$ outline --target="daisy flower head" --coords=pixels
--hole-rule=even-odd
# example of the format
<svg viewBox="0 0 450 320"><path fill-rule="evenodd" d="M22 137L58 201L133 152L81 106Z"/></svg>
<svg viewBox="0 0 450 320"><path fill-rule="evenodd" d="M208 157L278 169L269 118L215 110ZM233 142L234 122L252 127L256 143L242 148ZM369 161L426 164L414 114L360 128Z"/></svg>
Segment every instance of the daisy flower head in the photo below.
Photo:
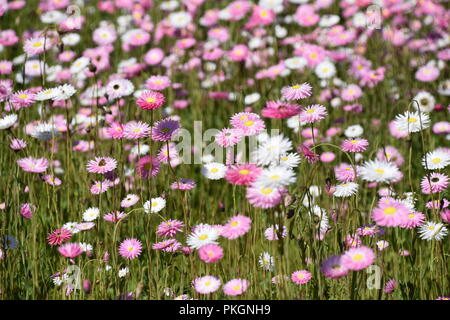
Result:
<svg viewBox="0 0 450 320"><path fill-rule="evenodd" d="M92 221L97 219L100 213L100 212L99 208L93 207L89 208L83 213L83 220L86 221Z"/></svg>
<svg viewBox="0 0 450 320"><path fill-rule="evenodd" d="M257 165L253 164L241 164L228 168L225 174L225 178L229 183L237 185L251 185L257 178L261 174L262 170Z"/></svg>
<svg viewBox="0 0 450 320"><path fill-rule="evenodd" d="M132 82L126 79L114 79L107 84L105 88L106 90L107 95L109 99L117 99L122 97L131 95L134 91L135 88Z"/></svg>
<svg viewBox="0 0 450 320"><path fill-rule="evenodd" d="M371 217L375 221L377 225L389 227L394 227L399 226L403 224L410 210L402 203L398 201L394 200L387 203L380 203L373 211Z"/></svg>
<svg viewBox="0 0 450 320"><path fill-rule="evenodd" d="M181 232L182 228L185 226L183 222L176 220L170 220L172 219L161 222L158 227L156 233L159 237L173 237L179 232Z"/></svg>
<svg viewBox="0 0 450 320"><path fill-rule="evenodd" d="M95 157L95 159L94 160L90 160L87 165L87 171L91 173L98 173L103 174L114 170L117 166L117 162L115 159L108 157Z"/></svg>
<svg viewBox="0 0 450 320"><path fill-rule="evenodd" d="M448 233L448 229L445 227L443 223L439 223L430 221L426 221L422 226L420 226L418 231L420 239L431 241L431 240L435 240L439 241L443 239Z"/></svg>
<svg viewBox="0 0 450 320"><path fill-rule="evenodd" d="M404 132L411 133L419 132L429 127L430 125L430 119L428 113L410 112L408 111L402 114L397 115L394 122L397 130Z"/></svg>
<svg viewBox="0 0 450 320"><path fill-rule="evenodd" d="M341 145L341 149L344 151L349 152L362 152L366 150L369 144L369 143L366 139L360 138L356 138L352 139L345 139Z"/></svg>
<svg viewBox="0 0 450 320"><path fill-rule="evenodd" d="M127 123L126 123L124 127L123 128L123 136L125 139L129 139L133 140L142 138L147 137L150 133L151 128L150 127L147 123L139 121L140 122L132 121Z"/></svg>
<svg viewBox="0 0 450 320"><path fill-rule="evenodd" d="M241 215L236 215L229 220L222 230L221 235L222 236L229 239L235 239L243 235L249 231L251 227L251 219L248 217Z"/></svg>
<svg viewBox="0 0 450 320"><path fill-rule="evenodd" d="M122 220L125 220L127 215L123 212L117 211L109 213L108 213L103 216L103 219L106 221L116 223Z"/></svg>
<svg viewBox="0 0 450 320"><path fill-rule="evenodd" d="M202 167L201 171L202 175L211 180L218 180L224 178L227 169L226 166L220 163L214 162L209 162Z"/></svg>
<svg viewBox="0 0 450 320"><path fill-rule="evenodd" d="M223 258L224 254L222 247L216 244L206 244L208 245L203 245L199 250L198 252L200 259L206 263L213 263L218 261Z"/></svg>
<svg viewBox="0 0 450 320"><path fill-rule="evenodd" d="M48 244L53 246L54 245L60 245L68 240L72 237L72 232L64 228L60 228L62 229L57 229L48 234L47 239Z"/></svg>
<svg viewBox="0 0 450 320"><path fill-rule="evenodd" d="M156 213L160 211L165 208L166 204L166 200L165 199L161 197L156 197L158 198L152 198L150 201L146 201L144 204L144 212L147 213Z"/></svg>
<svg viewBox="0 0 450 320"><path fill-rule="evenodd" d="M78 224L77 224L76 228L81 231L89 230L93 228L95 225L95 223L91 222L82 222Z"/></svg>
<svg viewBox="0 0 450 320"><path fill-rule="evenodd" d="M93 181L95 182L91 185L90 190L91 193L96 195L99 194L106 192L112 185L111 181L110 181L106 179L103 181Z"/></svg>
<svg viewBox="0 0 450 320"><path fill-rule="evenodd" d="M173 190L177 190L188 191L194 189L196 186L196 184L194 180L190 179L181 179L172 183L170 188Z"/></svg>
<svg viewBox="0 0 450 320"><path fill-rule="evenodd" d="M199 278L196 278L193 283L193 286L196 291L197 292L201 294L209 294L218 290L221 284L221 281L216 277L207 275Z"/></svg>
<svg viewBox="0 0 450 320"><path fill-rule="evenodd" d="M45 51L52 47L52 45L50 40L42 37L38 37L36 38L32 38L25 41L24 50L27 55L39 55L43 53Z"/></svg>
<svg viewBox="0 0 450 320"><path fill-rule="evenodd" d="M400 223L400 227L405 228L412 229L410 228L415 228L422 225L423 224L425 220L425 216L423 213L419 212L409 212L404 218L401 224Z"/></svg>
<svg viewBox="0 0 450 320"><path fill-rule="evenodd" d="M392 293L395 289L397 286L397 282L394 280L392 279L390 280L386 283L384 288L383 291L385 293Z"/></svg>
<svg viewBox="0 0 450 320"><path fill-rule="evenodd" d="M17 114L10 114L0 118L0 130L3 130L8 129L15 125L15 122L16 124L18 118Z"/></svg>
<svg viewBox="0 0 450 320"><path fill-rule="evenodd" d="M277 119L286 119L294 116L300 113L301 106L296 104L288 104L281 101L266 101L266 108L262 109L261 114L263 117Z"/></svg>
<svg viewBox="0 0 450 320"><path fill-rule="evenodd" d="M58 186L61 185L62 181L57 177L53 175L49 174L42 176L42 178L43 180L50 185L54 186Z"/></svg>
<svg viewBox="0 0 450 320"><path fill-rule="evenodd" d="M312 95L312 87L306 82L302 84L297 84L290 86L283 87L281 90L281 94L284 99L289 100L297 100L306 98Z"/></svg>
<svg viewBox="0 0 450 320"><path fill-rule="evenodd" d="M325 118L327 114L326 108L323 106L319 104L315 104L305 108L301 111L299 116L302 123L312 123L317 122Z"/></svg>
<svg viewBox="0 0 450 320"><path fill-rule="evenodd" d="M60 133L54 123L49 123L43 122L45 123L40 123L32 127L32 128L29 134L33 137L39 140L44 140L42 141L50 140L60 135Z"/></svg>
<svg viewBox="0 0 450 320"><path fill-rule="evenodd" d="M352 125L346 128L346 129L344 132L345 136L348 138L356 138L361 136L364 132L364 130L362 126L358 124L356 125Z"/></svg>
<svg viewBox="0 0 450 320"><path fill-rule="evenodd" d="M34 98L35 100L40 101L44 101L52 99L54 99L60 95L61 93L60 89L58 88L51 88L47 89L43 89L42 91L37 92Z"/></svg>
<svg viewBox="0 0 450 320"><path fill-rule="evenodd" d="M38 159L30 157L18 159L17 164L23 171L28 172L38 173L42 173L46 171L48 167L48 160L44 158L40 158Z"/></svg>
<svg viewBox="0 0 450 320"><path fill-rule="evenodd" d="M334 171L336 178L338 181L346 183L354 181L356 177L355 171L353 167L350 164L346 163L342 163L336 167L335 166Z"/></svg>
<svg viewBox="0 0 450 320"><path fill-rule="evenodd" d="M259 263L262 269L266 270L267 271L274 271L275 266L275 262L274 257L270 255L271 254L267 252L263 252L259 257Z"/></svg>
<svg viewBox="0 0 450 320"><path fill-rule="evenodd" d="M335 190L333 194L336 197L349 197L354 195L358 192L358 188L359 188L358 184L353 182L349 182L345 183L336 185Z"/></svg>
<svg viewBox="0 0 450 320"><path fill-rule="evenodd" d="M443 150L436 149L435 151L429 152L424 156L422 160L422 164L425 169L432 170L437 170L442 169L449 165L450 163L450 153L446 152Z"/></svg>
<svg viewBox="0 0 450 320"><path fill-rule="evenodd" d="M273 225L268 228L264 231L264 237L268 240L270 241L279 240L281 236L281 238L285 238L287 235L287 228L284 226L283 225L281 229L277 223L277 225Z"/></svg>
<svg viewBox="0 0 450 320"><path fill-rule="evenodd" d="M138 199L139 201L139 196L135 194L128 194L121 202L121 207L126 208L130 207L137 203Z"/></svg>
<svg viewBox="0 0 450 320"><path fill-rule="evenodd" d="M244 136L243 131L239 129L233 128L225 128L215 135L215 142L220 146L225 148L228 147L233 146L237 144L241 141Z"/></svg>
<svg viewBox="0 0 450 320"><path fill-rule="evenodd" d="M220 235L220 230L212 226L207 225L203 225L196 228L187 238L187 243L189 247L194 249L198 249L205 245L212 244L217 244L217 240Z"/></svg>
<svg viewBox="0 0 450 320"><path fill-rule="evenodd" d="M11 96L10 101L14 106L17 110L18 109L31 106L35 101L35 94L30 92L26 90L24 92L23 90L15 93Z"/></svg>
<svg viewBox="0 0 450 320"><path fill-rule="evenodd" d="M83 253L83 252L79 244L77 243L67 243L58 247L58 251L62 256L72 259L78 256Z"/></svg>
<svg viewBox="0 0 450 320"><path fill-rule="evenodd" d="M421 181L421 187L422 193L427 194L437 193L443 191L448 187L449 183L449 178L447 175L435 172L433 172L428 176L424 176L422 180Z"/></svg>
<svg viewBox="0 0 450 320"><path fill-rule="evenodd" d="M377 160L370 160L363 163L362 167L359 167L358 174L360 174L363 180L371 182L390 182L398 178L400 174L398 167L393 164L389 162Z"/></svg>
<svg viewBox="0 0 450 320"><path fill-rule="evenodd" d="M265 125L264 121L260 119L259 115L254 113L246 112L242 112L236 114L231 117L230 123L232 127L241 131L243 135L247 136L251 136L260 133L265 129Z"/></svg>
<svg viewBox="0 0 450 320"><path fill-rule="evenodd" d="M160 168L160 162L156 157L148 156L150 155L140 158L136 166L136 171L141 178L143 179L147 179L155 177L159 172Z"/></svg>
<svg viewBox="0 0 450 320"><path fill-rule="evenodd" d="M282 200L287 191L283 189L263 188L249 187L246 192L246 197L250 204L257 208L261 208L266 209L274 207L279 204Z"/></svg>
<svg viewBox="0 0 450 320"><path fill-rule="evenodd" d="M231 296L236 296L241 295L248 289L249 285L249 281L244 279L234 279L229 281L223 286L223 290L226 295Z"/></svg>
<svg viewBox="0 0 450 320"><path fill-rule="evenodd" d="M152 133L151 138L155 141L169 141L176 135L178 130L180 127L179 121L168 118L156 122L156 123L152 129Z"/></svg>
<svg viewBox="0 0 450 320"><path fill-rule="evenodd" d="M163 90L170 86L171 82L169 77L165 76L151 76L150 78L146 80L145 86L149 89L152 90L156 90L158 91Z"/></svg>
<svg viewBox="0 0 450 320"><path fill-rule="evenodd" d="M348 273L348 268L342 264L342 256L340 255L332 255L324 261L322 262L320 270L324 275L325 277L334 279L335 278L339 278L347 275Z"/></svg>
<svg viewBox="0 0 450 320"><path fill-rule="evenodd" d="M292 148L292 141L280 134L281 135L272 136L262 141L258 146L256 150L251 153L251 161L264 166L279 162L280 157L288 153Z"/></svg>
<svg viewBox="0 0 450 320"><path fill-rule="evenodd" d="M52 98L52 100L66 100L68 99L76 93L76 89L71 85L69 84L65 84L56 88L58 93L59 94Z"/></svg>
<svg viewBox="0 0 450 320"><path fill-rule="evenodd" d="M305 270L300 270L293 272L291 275L291 279L294 283L299 285L302 284L309 282L312 277L312 275L309 271Z"/></svg>
<svg viewBox="0 0 450 320"><path fill-rule="evenodd" d="M280 166L275 167L271 167L262 171L262 172L256 179L252 186L258 188L268 188L275 189L284 187L290 185L296 181L296 174L292 169Z"/></svg>
<svg viewBox="0 0 450 320"><path fill-rule="evenodd" d="M411 105L413 106L415 110L422 112L430 112L434 110L435 104L436 102L434 97L429 92L425 91L420 91L413 99L414 103Z"/></svg>
<svg viewBox="0 0 450 320"><path fill-rule="evenodd" d="M374 263L375 257L373 250L365 246L361 246L356 248L352 248L348 250L343 254L341 259L343 266L351 270L355 270L355 271L364 269Z"/></svg>
<svg viewBox="0 0 450 320"><path fill-rule="evenodd" d="M155 91L144 91L137 100L136 103L141 109L146 110L153 110L162 107L165 102L165 97L162 93Z"/></svg>
<svg viewBox="0 0 450 320"><path fill-rule="evenodd" d="M288 153L281 156L278 163L281 167L291 168L292 169L296 167L297 167L301 160L299 154L291 152L292 153Z"/></svg>
<svg viewBox="0 0 450 320"><path fill-rule="evenodd" d="M120 244L118 251L122 258L127 259L133 259L140 255L142 250L142 243L138 240L134 238L130 238L125 240Z"/></svg>

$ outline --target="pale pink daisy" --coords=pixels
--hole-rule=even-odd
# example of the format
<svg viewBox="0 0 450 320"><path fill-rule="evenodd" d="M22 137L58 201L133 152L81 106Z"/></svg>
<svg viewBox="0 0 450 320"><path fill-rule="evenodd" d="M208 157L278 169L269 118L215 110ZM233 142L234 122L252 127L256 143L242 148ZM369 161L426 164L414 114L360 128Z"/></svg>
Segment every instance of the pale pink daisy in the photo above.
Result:
<svg viewBox="0 0 450 320"><path fill-rule="evenodd" d="M409 214L409 209L402 203L394 200L387 203L380 203L373 211L371 217L375 221L377 225L391 227L399 226L404 222L407 214Z"/></svg>
<svg viewBox="0 0 450 320"><path fill-rule="evenodd" d="M421 187L422 193L427 194L436 193L441 192L447 188L449 184L449 178L447 175L435 172L432 172L429 177L427 176L423 177L422 181L421 182Z"/></svg>
<svg viewBox="0 0 450 320"><path fill-rule="evenodd" d="M103 181L95 181L92 185L90 189L90 192L95 195L103 193L107 191L111 185L111 183L109 180L105 180Z"/></svg>
<svg viewBox="0 0 450 320"><path fill-rule="evenodd" d="M251 185L261 173L263 170L254 164L241 164L233 167L228 168L225 174L225 178L229 183L237 185Z"/></svg>
<svg viewBox="0 0 450 320"><path fill-rule="evenodd" d="M237 144L241 141L244 136L242 130L233 128L232 129L228 128L225 128L215 135L215 141L219 146L224 147L228 147L233 146Z"/></svg>
<svg viewBox="0 0 450 320"><path fill-rule="evenodd" d="M223 286L223 290L226 295L233 296L241 295L242 294L248 289L249 285L249 281L244 279L234 279L229 281Z"/></svg>
<svg viewBox="0 0 450 320"><path fill-rule="evenodd" d="M108 213L103 216L103 219L106 221L116 223L121 220L125 220L127 215L123 212L117 211L109 213Z"/></svg>
<svg viewBox="0 0 450 320"><path fill-rule="evenodd" d="M48 167L48 160L44 158L40 158L38 159L30 157L18 159L17 164L22 170L26 172L41 173L46 171Z"/></svg>
<svg viewBox="0 0 450 320"><path fill-rule="evenodd" d="M150 132L150 127L147 123L139 121L140 122L132 121L127 123L126 123L123 129L123 137L127 139L138 139L143 138L149 136Z"/></svg>
<svg viewBox="0 0 450 320"><path fill-rule="evenodd" d="M305 270L300 270L293 272L291 275L291 280L296 284L304 284L308 282L309 282L312 277L311 273L309 271Z"/></svg>
<svg viewBox="0 0 450 320"><path fill-rule="evenodd" d="M231 117L230 124L235 128L241 130L243 135L248 136L254 135L259 133L265 129L265 125L264 121L260 119L260 118L257 114L248 112L243 112L235 114Z"/></svg>
<svg viewBox="0 0 450 320"><path fill-rule="evenodd" d="M58 247L58 252L65 257L68 258L72 259L78 256L84 252L78 243L68 243Z"/></svg>
<svg viewBox="0 0 450 320"><path fill-rule="evenodd" d="M218 290L221 284L221 281L217 278L216 277L207 275L203 277L197 278L193 281L193 286L196 291L201 294L208 294L214 292Z"/></svg>
<svg viewBox="0 0 450 320"><path fill-rule="evenodd" d="M348 275L348 268L343 265L341 261L343 256L339 255L334 255L323 261L320 269L324 276L328 278L337 278Z"/></svg>
<svg viewBox="0 0 450 320"><path fill-rule="evenodd" d="M147 88L151 90L155 90L160 91L158 90L163 90L170 86L171 82L169 77L165 76L152 76L148 79L147 79L145 84Z"/></svg>
<svg viewBox="0 0 450 320"><path fill-rule="evenodd" d="M352 248L346 251L342 256L341 260L343 265L350 270L360 270L364 269L374 263L375 257L373 250L365 246L361 246L356 248Z"/></svg>
<svg viewBox="0 0 450 320"><path fill-rule="evenodd" d="M103 174L111 171L117 168L117 162L115 159L108 157L95 157L95 159L89 161L86 167L88 172L94 173L98 173Z"/></svg>
<svg viewBox="0 0 450 320"><path fill-rule="evenodd" d="M310 96L311 96L312 91L312 87L307 83L302 83L304 84L298 84L291 86L283 87L281 90L282 97L286 99L287 100L297 100L306 98Z"/></svg>
<svg viewBox="0 0 450 320"><path fill-rule="evenodd" d="M176 220L167 220L161 223L160 223L157 229L156 234L160 237L174 237L178 232L182 232L181 231L184 226L184 223L180 221Z"/></svg>
<svg viewBox="0 0 450 320"><path fill-rule="evenodd" d="M141 109L146 110L153 110L159 108L163 105L165 101L165 97L162 93L154 91L144 91L137 100L136 103Z"/></svg>
<svg viewBox="0 0 450 320"><path fill-rule="evenodd" d="M407 214L400 225L400 227L405 228L415 228L423 224L425 220L425 216L423 213L419 212L411 212Z"/></svg>
<svg viewBox="0 0 450 320"><path fill-rule="evenodd" d="M129 259L133 259L140 255L140 254L142 250L142 245L140 241L134 238L130 238L123 241L120 245L118 251L122 258Z"/></svg>
<svg viewBox="0 0 450 320"><path fill-rule="evenodd" d="M300 121L304 123L313 123L321 120L325 118L327 114L326 108L323 106L319 104L314 104L303 109L300 113Z"/></svg>
<svg viewBox="0 0 450 320"><path fill-rule="evenodd" d="M266 209L271 208L279 204L283 198L283 197L287 190L283 189L263 188L249 187L247 189L246 196L248 200L254 207Z"/></svg>
<svg viewBox="0 0 450 320"><path fill-rule="evenodd" d="M121 202L121 207L128 208L126 207L130 207L137 203L138 199L139 201L139 196L135 194L128 194Z"/></svg>
<svg viewBox="0 0 450 320"><path fill-rule="evenodd" d="M344 151L349 152L362 152L366 150L369 144L369 143L366 139L360 138L356 138L352 139L345 139L341 145L341 149Z"/></svg>
<svg viewBox="0 0 450 320"><path fill-rule="evenodd" d="M243 235L249 231L251 227L251 219L248 217L241 215L236 215L230 219L224 227L221 233L221 237L222 236L229 239L235 239Z"/></svg>
<svg viewBox="0 0 450 320"><path fill-rule="evenodd" d="M201 247L198 252L199 256L201 260L207 263L213 263L219 261L223 256L224 255L223 250L219 245L213 244L208 244Z"/></svg>

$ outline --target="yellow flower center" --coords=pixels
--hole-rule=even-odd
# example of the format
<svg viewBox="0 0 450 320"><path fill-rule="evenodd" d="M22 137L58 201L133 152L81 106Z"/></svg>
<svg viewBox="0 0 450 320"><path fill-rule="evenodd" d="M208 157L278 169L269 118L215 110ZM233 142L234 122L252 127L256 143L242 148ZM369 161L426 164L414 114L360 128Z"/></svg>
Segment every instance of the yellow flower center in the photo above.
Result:
<svg viewBox="0 0 450 320"><path fill-rule="evenodd" d="M290 88L294 89L299 89L302 87L299 85L295 85Z"/></svg>
<svg viewBox="0 0 450 320"><path fill-rule="evenodd" d="M272 189L268 188L263 188L262 190L261 188L261 193L265 195L268 195L272 193L273 191Z"/></svg>
<svg viewBox="0 0 450 320"><path fill-rule="evenodd" d="M146 102L151 103L155 102L157 100L155 98L151 97L149 98L148 99L147 97Z"/></svg>
<svg viewBox="0 0 450 320"><path fill-rule="evenodd" d="M248 120L250 121L246 121L244 124L247 126L251 126L254 125L254 121Z"/></svg>
<svg viewBox="0 0 450 320"><path fill-rule="evenodd" d="M239 171L239 174L244 175L246 175L250 173L250 171L246 169L243 169Z"/></svg>
<svg viewBox="0 0 450 320"><path fill-rule="evenodd" d="M203 235L199 236L200 241L201 240L205 240L208 239L208 236L206 235Z"/></svg>
<svg viewBox="0 0 450 320"><path fill-rule="evenodd" d="M314 113L314 109L309 109L306 111L309 115L310 114Z"/></svg>
<svg viewBox="0 0 450 320"><path fill-rule="evenodd" d="M220 171L216 168L212 168L210 171L210 172L214 173L218 173L216 172Z"/></svg>
<svg viewBox="0 0 450 320"><path fill-rule="evenodd" d="M415 118L409 118L408 121L409 123L413 123L417 122L417 119Z"/></svg>
<svg viewBox="0 0 450 320"><path fill-rule="evenodd" d="M387 215L392 215L397 212L397 209L393 207L388 207L384 209L383 212Z"/></svg>
<svg viewBox="0 0 450 320"><path fill-rule="evenodd" d="M381 169L375 169L375 172L381 174L383 174L385 171Z"/></svg>
<svg viewBox="0 0 450 320"><path fill-rule="evenodd" d="M233 290L236 291L240 290L241 288L241 286L237 285L238 286L233 286Z"/></svg>
<svg viewBox="0 0 450 320"><path fill-rule="evenodd" d="M231 221L231 226L234 227L238 226L239 224L239 222L237 221L233 221L232 223Z"/></svg>
<svg viewBox="0 0 450 320"><path fill-rule="evenodd" d="M361 254L358 254L354 255L352 259L355 261L359 261L363 259L364 256Z"/></svg>
<svg viewBox="0 0 450 320"><path fill-rule="evenodd" d="M33 47L37 48L42 46L42 43L40 42L35 42L33 45Z"/></svg>
<svg viewBox="0 0 450 320"><path fill-rule="evenodd" d="M438 163L442 162L441 161L441 159L439 158L435 158L431 160L433 161L432 162L437 164Z"/></svg>

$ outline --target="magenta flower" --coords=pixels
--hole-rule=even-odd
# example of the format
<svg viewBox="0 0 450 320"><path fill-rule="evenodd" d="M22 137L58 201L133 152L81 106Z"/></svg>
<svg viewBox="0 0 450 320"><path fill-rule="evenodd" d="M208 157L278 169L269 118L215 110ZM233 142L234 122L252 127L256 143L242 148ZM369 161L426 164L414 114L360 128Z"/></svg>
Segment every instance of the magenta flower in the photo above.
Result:
<svg viewBox="0 0 450 320"><path fill-rule="evenodd" d="M158 227L156 233L159 237L174 237L179 231L180 233L183 227L184 227L184 223L180 221L176 220L169 220L162 222Z"/></svg>
<svg viewBox="0 0 450 320"><path fill-rule="evenodd" d="M311 96L312 91L312 87L307 83L302 83L304 84L297 84L292 86L284 87L281 90L282 97L286 99L287 100L297 100L306 98L310 96Z"/></svg>
<svg viewBox="0 0 450 320"><path fill-rule="evenodd" d="M129 259L133 259L140 255L142 250L142 245L140 241L134 238L130 238L123 241L120 245L118 251L122 258Z"/></svg>
<svg viewBox="0 0 450 320"><path fill-rule="evenodd" d="M23 171L27 172L40 173L45 172L48 167L48 160L44 158L41 158L37 159L30 157L26 157L28 158L23 158L18 160L17 163L22 169Z"/></svg>
<svg viewBox="0 0 450 320"><path fill-rule="evenodd" d="M304 284L308 282L312 277L311 273L309 271L305 270L300 270L293 272L291 275L291 280L296 284Z"/></svg>
<svg viewBox="0 0 450 320"><path fill-rule="evenodd" d="M80 255L83 251L79 244L77 243L68 243L58 247L58 252L65 257L72 259Z"/></svg>
<svg viewBox="0 0 450 320"><path fill-rule="evenodd" d="M154 157L149 156L145 156L140 159L137 164L136 170L138 174L141 178L146 179L155 177L158 173L160 168L160 163L158 159Z"/></svg>
<svg viewBox="0 0 450 320"><path fill-rule="evenodd" d="M222 230L221 235L222 236L229 239L235 239L243 235L249 231L251 227L251 219L245 216L241 215L236 215L229 220Z"/></svg>
<svg viewBox="0 0 450 320"><path fill-rule="evenodd" d="M375 255L372 249L364 246L359 247L350 249L345 252L342 257L342 264L347 268L351 270L361 270L366 268L373 263L375 259Z"/></svg>
<svg viewBox="0 0 450 320"><path fill-rule="evenodd" d="M137 99L136 103L141 109L146 110L151 110L159 108L164 104L165 100L165 98L163 94L159 92L153 91L146 91Z"/></svg>
<svg viewBox="0 0 450 320"><path fill-rule="evenodd" d="M87 171L93 173L99 173L103 174L111 171L117 168L117 162L115 159L108 157L95 157L95 159L94 160L90 160L87 165Z"/></svg>
<svg viewBox="0 0 450 320"><path fill-rule="evenodd" d="M223 256L223 249L219 245L213 244L208 244L201 247L198 252L201 260L207 263L213 263L219 261Z"/></svg>
<svg viewBox="0 0 450 320"><path fill-rule="evenodd" d="M57 229L51 232L47 237L47 241L49 245L59 245L70 239L72 237L72 233L68 230L64 228L60 228L62 229Z"/></svg>

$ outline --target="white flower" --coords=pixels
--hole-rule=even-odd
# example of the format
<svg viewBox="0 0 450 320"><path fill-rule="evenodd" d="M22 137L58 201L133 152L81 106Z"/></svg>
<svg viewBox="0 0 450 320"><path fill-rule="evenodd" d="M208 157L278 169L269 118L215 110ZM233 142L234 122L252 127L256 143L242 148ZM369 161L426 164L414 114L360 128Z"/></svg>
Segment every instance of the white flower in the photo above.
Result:
<svg viewBox="0 0 450 320"><path fill-rule="evenodd" d="M55 286L60 286L63 284L64 280L61 277L57 276L59 277L54 277L52 280Z"/></svg>
<svg viewBox="0 0 450 320"><path fill-rule="evenodd" d="M70 98L74 93L75 95L76 90L72 85L68 84L64 84L64 85L58 87L57 89L59 90L59 94L53 98L51 99L56 100L66 100Z"/></svg>
<svg viewBox="0 0 450 320"><path fill-rule="evenodd" d="M122 278L126 276L129 272L129 268L125 267L125 268L120 269L118 273L119 278Z"/></svg>
<svg viewBox="0 0 450 320"><path fill-rule="evenodd" d="M275 28L275 34L277 38L282 38L286 37L287 33L288 33L287 29L279 25L276 25Z"/></svg>
<svg viewBox="0 0 450 320"><path fill-rule="evenodd" d="M260 189L266 188L271 189L277 188L281 188L293 183L296 181L296 176L293 170L289 168L278 166L280 167L272 167L268 169L264 169L258 177L254 183L253 186Z"/></svg>
<svg viewBox="0 0 450 320"><path fill-rule="evenodd" d="M59 88L48 88L50 89L45 89L37 93L34 100L41 101L53 99L61 94L61 92Z"/></svg>
<svg viewBox="0 0 450 320"><path fill-rule="evenodd" d="M299 116L297 115L292 117L291 117L287 119L287 126L292 129L293 129L295 133L298 133L299 131L299 129L302 124L300 123Z"/></svg>
<svg viewBox="0 0 450 320"><path fill-rule="evenodd" d="M168 18L169 24L175 28L184 28L191 22L192 18L190 14L186 12L182 11L178 11L180 12L175 12L170 14Z"/></svg>
<svg viewBox="0 0 450 320"><path fill-rule="evenodd" d="M321 79L328 79L333 77L336 73L336 68L334 64L330 61L329 60L325 60L317 65L315 68L315 72L317 76Z"/></svg>
<svg viewBox="0 0 450 320"><path fill-rule="evenodd" d="M260 99L260 94L258 93L251 93L253 94L246 95L244 98L244 103L248 105L248 104L252 104L256 102Z"/></svg>
<svg viewBox="0 0 450 320"><path fill-rule="evenodd" d="M57 24L67 19L67 15L61 12L56 10L51 10L53 11L48 11L40 15L41 22L47 24Z"/></svg>
<svg viewBox="0 0 450 320"><path fill-rule="evenodd" d="M73 62L70 68L70 72L73 74L76 74L83 71L88 67L90 63L90 59L86 57L80 57Z"/></svg>
<svg viewBox="0 0 450 320"><path fill-rule="evenodd" d="M143 155L147 154L150 150L150 146L146 144L141 144L133 147L130 151L131 154L136 155Z"/></svg>
<svg viewBox="0 0 450 320"><path fill-rule="evenodd" d="M397 115L395 121L395 125L398 130L411 133L420 131L429 127L430 123L430 119L427 113L411 112L408 111L403 114Z"/></svg>
<svg viewBox="0 0 450 320"><path fill-rule="evenodd" d="M301 160L299 154L295 153L289 153L280 157L279 161L279 165L284 167L293 168L297 167Z"/></svg>
<svg viewBox="0 0 450 320"><path fill-rule="evenodd" d="M203 246L209 244L217 244L217 238L218 240L220 234L220 230L211 226L205 225L203 226L197 227L194 232L190 234L187 238L187 243L189 247L196 249L198 249Z"/></svg>
<svg viewBox="0 0 450 320"><path fill-rule="evenodd" d="M415 100L412 105L415 109L416 110L422 112L429 112L433 111L435 104L435 99L429 92L425 91L421 91L412 99Z"/></svg>
<svg viewBox="0 0 450 320"><path fill-rule="evenodd" d="M384 240L381 240L376 243L376 244L378 248L379 251L381 251L385 249L389 246L389 242Z"/></svg>
<svg viewBox="0 0 450 320"><path fill-rule="evenodd" d="M439 83L438 88L438 92L440 95L449 96L450 96L450 79L446 79Z"/></svg>
<svg viewBox="0 0 450 320"><path fill-rule="evenodd" d="M162 210L166 205L166 201L165 199L161 197L156 197L158 198L153 198L149 201L146 201L144 204L144 212L147 213L156 213Z"/></svg>
<svg viewBox="0 0 450 320"><path fill-rule="evenodd" d="M1 130L7 129L13 126L16 122L18 118L19 117L15 114L11 114L7 115L2 118L0 118L0 130Z"/></svg>
<svg viewBox="0 0 450 320"><path fill-rule="evenodd" d="M49 140L60 135L60 133L54 125L55 124L49 123L41 123L32 128L30 135L35 138L39 140Z"/></svg>
<svg viewBox="0 0 450 320"><path fill-rule="evenodd" d="M88 208L83 214L83 220L86 221L92 221L98 218L98 217L100 213L99 209L95 207L90 207L92 208Z"/></svg>
<svg viewBox="0 0 450 320"><path fill-rule="evenodd" d="M431 240L441 240L447 235L448 231L448 229L441 223L434 222L430 221L428 221L419 227L419 231L418 232L421 239L430 241Z"/></svg>
<svg viewBox="0 0 450 320"><path fill-rule="evenodd" d="M273 256L272 256L267 252L263 252L259 257L259 263L262 268L268 271L273 271L275 266L275 262Z"/></svg>
<svg viewBox="0 0 450 320"><path fill-rule="evenodd" d="M431 170L442 169L449 165L450 163L450 155L449 153L442 150L436 149L435 151L429 152L423 157L422 161L422 165L423 165L425 169Z"/></svg>
<svg viewBox="0 0 450 320"><path fill-rule="evenodd" d="M365 162L361 167L360 166L358 171L361 175L362 179L371 182L389 182L396 179L400 177L400 172L398 168L393 164L389 162L377 160L370 160Z"/></svg>
<svg viewBox="0 0 450 320"><path fill-rule="evenodd" d="M276 13L280 13L283 9L283 0L259 0L259 6L265 9L268 9L273 11Z"/></svg>
<svg viewBox="0 0 450 320"><path fill-rule="evenodd" d="M68 222L62 226L62 228L67 230L71 232L73 234L80 232L80 231L77 227L79 223L77 222Z"/></svg>
<svg viewBox="0 0 450 320"><path fill-rule="evenodd" d="M340 184L336 185L336 189L333 195L337 197L348 197L352 196L358 192L358 184L353 182L347 182L349 183Z"/></svg>
<svg viewBox="0 0 450 320"><path fill-rule="evenodd" d="M354 26L358 28L359 27L365 27L368 21L366 14L362 12L356 12L353 16L353 17L352 21Z"/></svg>
<svg viewBox="0 0 450 320"><path fill-rule="evenodd" d="M79 43L79 42L81 38L79 34L75 33L71 33L64 35L61 39L61 40L65 46L74 46Z"/></svg>
<svg viewBox="0 0 450 320"><path fill-rule="evenodd" d="M362 126L360 125L352 125L347 128L344 133L346 137L350 138L354 138L359 137L364 133L364 130Z"/></svg>
<svg viewBox="0 0 450 320"><path fill-rule="evenodd" d="M276 163L281 156L289 152L292 148L292 142L287 138L282 135L277 135L268 138L268 139L261 143L259 147L251 153L252 160L256 162L261 165L268 165L272 163Z"/></svg>
<svg viewBox="0 0 450 320"><path fill-rule="evenodd" d="M340 17L337 15L333 15L327 14L322 16L319 22L319 26L322 27L330 27L340 22Z"/></svg>
<svg viewBox="0 0 450 320"><path fill-rule="evenodd" d="M81 249L82 249L83 252L88 252L93 250L93 246L92 245L88 243L84 243L80 242L79 244Z"/></svg>
<svg viewBox="0 0 450 320"><path fill-rule="evenodd" d="M319 229L320 233L322 233L326 232L329 228L329 220L325 209L318 207L320 206L314 205L312 208L313 214L317 217L319 218L319 223L317 226Z"/></svg>
<svg viewBox="0 0 450 320"><path fill-rule="evenodd" d="M165 1L160 4L160 9L163 10L167 11L171 11L179 7L179 5L178 1L174 0L168 0L170 1Z"/></svg>
<svg viewBox="0 0 450 320"><path fill-rule="evenodd" d="M216 180L222 179L225 175L226 170L226 166L220 163L214 162L210 162L206 164L202 168L201 172L207 179Z"/></svg>
<svg viewBox="0 0 450 320"><path fill-rule="evenodd" d="M285 60L285 65L287 68L295 70L304 68L307 64L308 63L306 58L297 56L298 57L295 57L289 58Z"/></svg>

